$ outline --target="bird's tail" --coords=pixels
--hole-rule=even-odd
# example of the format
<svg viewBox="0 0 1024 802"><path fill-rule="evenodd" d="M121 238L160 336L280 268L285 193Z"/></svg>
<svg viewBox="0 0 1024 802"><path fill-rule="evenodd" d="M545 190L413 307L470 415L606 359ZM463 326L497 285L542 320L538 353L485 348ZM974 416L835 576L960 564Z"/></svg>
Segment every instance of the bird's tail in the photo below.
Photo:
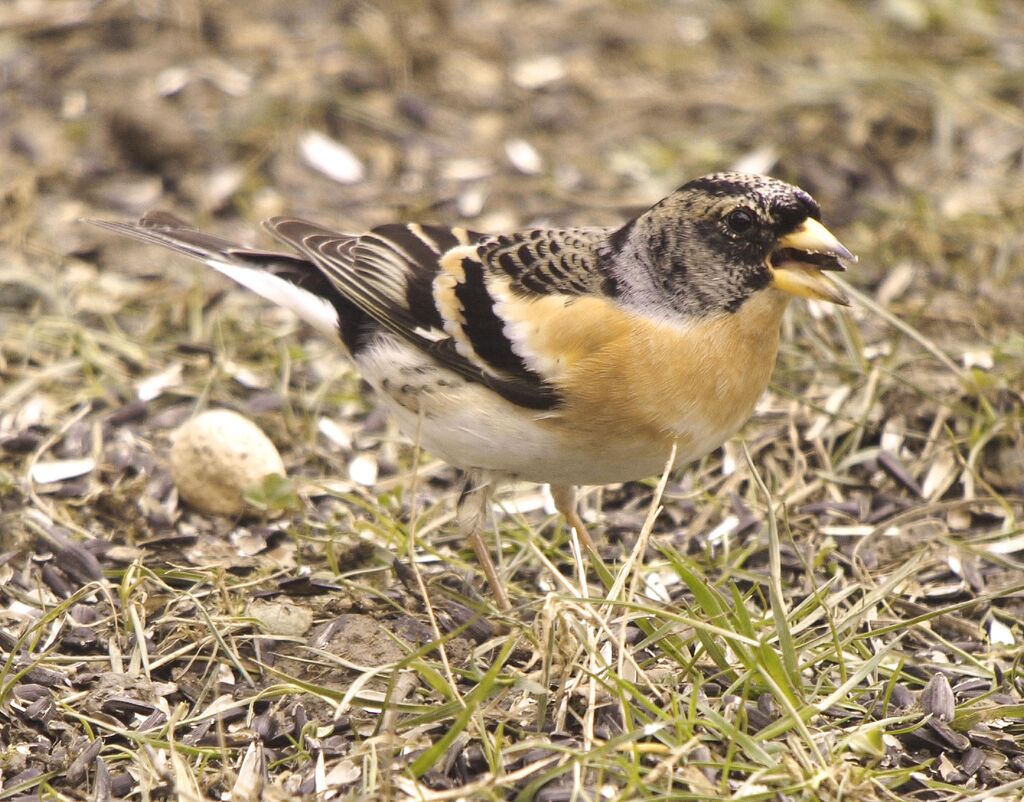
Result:
<svg viewBox="0 0 1024 802"><path fill-rule="evenodd" d="M333 336L338 336L341 326L348 322L343 318L351 306L315 264L299 255L244 247L219 237L202 232L170 213L157 211L148 213L135 223L90 219L84 221L132 238L159 245L184 254L204 263L262 296L290 310L317 329Z"/></svg>

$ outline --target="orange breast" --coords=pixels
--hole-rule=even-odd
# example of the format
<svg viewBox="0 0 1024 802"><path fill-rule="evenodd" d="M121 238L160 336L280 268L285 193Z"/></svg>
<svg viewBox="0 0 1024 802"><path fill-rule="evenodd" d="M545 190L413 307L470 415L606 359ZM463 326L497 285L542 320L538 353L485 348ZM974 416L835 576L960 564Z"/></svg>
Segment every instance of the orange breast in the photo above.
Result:
<svg viewBox="0 0 1024 802"><path fill-rule="evenodd" d="M693 459L720 444L745 422L768 384L777 354L780 320L786 304L784 295L768 289L748 301L739 311L689 325L657 321L628 313L604 299L584 298L565 305L552 297L533 303L527 316L534 324L527 339L531 351L545 355L547 374L553 376L566 397L566 406L547 422L557 428L567 427L582 435L608 440L630 437L664 449L675 438L682 454L694 449Z"/></svg>

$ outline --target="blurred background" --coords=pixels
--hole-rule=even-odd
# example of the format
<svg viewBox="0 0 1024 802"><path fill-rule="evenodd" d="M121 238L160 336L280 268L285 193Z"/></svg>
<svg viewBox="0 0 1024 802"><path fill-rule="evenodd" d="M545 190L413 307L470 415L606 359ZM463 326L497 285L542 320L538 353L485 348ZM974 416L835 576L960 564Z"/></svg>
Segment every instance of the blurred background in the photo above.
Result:
<svg viewBox="0 0 1024 802"><path fill-rule="evenodd" d="M11 292L11 267L31 253L34 276L51 272L62 257L91 257L107 239L74 223L85 214L132 216L152 207L169 208L224 231L249 230L257 219L282 212L311 216L343 228L360 228L393 219L462 220L484 230L547 222L611 223L651 203L691 177L723 168L768 172L800 184L820 200L829 224L863 257L853 282L870 287L904 263L911 269L901 279L924 302L958 289L969 294L973 307L947 311L961 324L1020 310L1024 297L1014 269L1021 265L1024 197L1024 9L1020 3L942 0L877 0L873 2L552 1L288 2L13 0L0 6L0 194L5 290Z"/></svg>

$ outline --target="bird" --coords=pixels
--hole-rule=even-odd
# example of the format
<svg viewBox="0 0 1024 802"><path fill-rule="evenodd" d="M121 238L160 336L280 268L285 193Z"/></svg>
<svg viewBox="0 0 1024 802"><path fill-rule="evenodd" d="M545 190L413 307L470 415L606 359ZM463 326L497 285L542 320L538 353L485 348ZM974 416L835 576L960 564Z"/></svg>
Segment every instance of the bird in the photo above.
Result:
<svg viewBox="0 0 1024 802"><path fill-rule="evenodd" d="M495 486L512 479L549 484L555 507L589 550L595 544L577 512L576 487L640 480L662 472L674 450L676 466L692 463L720 446L747 421L769 382L777 356L783 312L794 296L848 306L848 295L825 273L844 270L857 259L822 223L820 205L803 189L773 177L736 172L720 172L693 179L623 225L607 227L535 227L508 233L481 233L462 227L415 222L383 224L363 233L345 233L299 218L279 215L263 225L289 252L247 247L201 231L168 212L149 212L136 222L89 220L100 227L190 256L294 313L341 345L406 436L464 473L455 519L473 548L501 611L513 609L485 542L486 514Z"/></svg>

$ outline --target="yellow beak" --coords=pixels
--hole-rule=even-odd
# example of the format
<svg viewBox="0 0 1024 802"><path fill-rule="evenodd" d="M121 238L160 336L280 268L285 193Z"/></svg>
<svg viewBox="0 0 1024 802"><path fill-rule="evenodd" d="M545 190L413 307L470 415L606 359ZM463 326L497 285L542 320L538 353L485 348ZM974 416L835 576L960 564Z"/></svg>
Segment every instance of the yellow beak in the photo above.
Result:
<svg viewBox="0 0 1024 802"><path fill-rule="evenodd" d="M844 270L839 260L856 262L856 257L839 242L837 238L815 219L809 217L796 229L780 239L775 253L782 252L782 260L769 265L773 275L771 287L795 296L825 301L846 306L851 304L844 292L821 271L826 270ZM834 257L830 259L814 260L815 256ZM803 254L809 255L807 260L800 259Z"/></svg>

